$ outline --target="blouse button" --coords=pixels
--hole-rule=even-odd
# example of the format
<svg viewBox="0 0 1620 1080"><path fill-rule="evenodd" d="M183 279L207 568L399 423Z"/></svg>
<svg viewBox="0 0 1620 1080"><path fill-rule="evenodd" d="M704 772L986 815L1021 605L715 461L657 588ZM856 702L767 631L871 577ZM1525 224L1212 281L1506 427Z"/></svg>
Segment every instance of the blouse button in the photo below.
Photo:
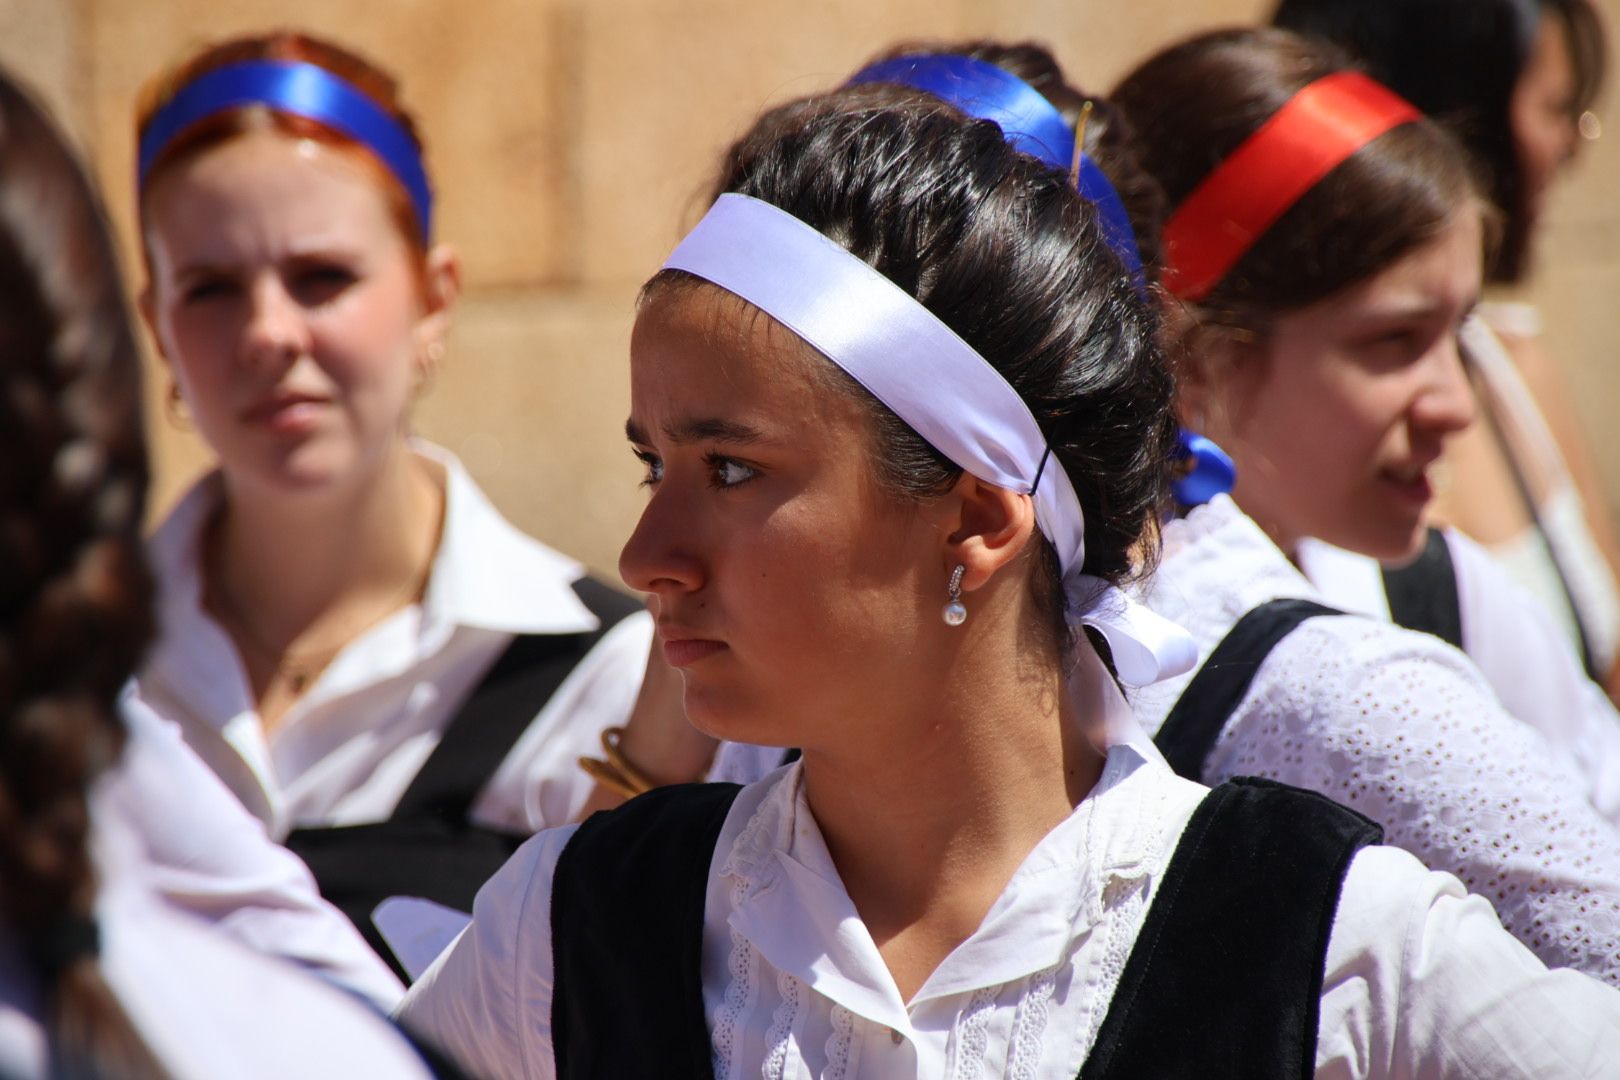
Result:
<svg viewBox="0 0 1620 1080"><path fill-rule="evenodd" d="M903 1035L896 1029L891 1028L890 1033L891 1041L895 1046L899 1046L903 1041Z"/></svg>

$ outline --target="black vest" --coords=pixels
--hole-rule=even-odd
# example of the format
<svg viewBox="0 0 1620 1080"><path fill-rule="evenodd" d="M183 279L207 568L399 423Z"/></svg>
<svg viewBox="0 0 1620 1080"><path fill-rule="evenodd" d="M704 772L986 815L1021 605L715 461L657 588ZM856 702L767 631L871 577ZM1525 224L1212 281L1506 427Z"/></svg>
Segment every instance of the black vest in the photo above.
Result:
<svg viewBox="0 0 1620 1080"><path fill-rule="evenodd" d="M1382 575L1384 589L1393 622L1400 626L1436 636L1459 649L1465 649L1462 631L1459 593L1454 565L1444 533L1436 529L1429 529L1423 550L1413 561L1397 569L1384 568Z"/></svg>
<svg viewBox="0 0 1620 1080"><path fill-rule="evenodd" d="M526 838L473 824L467 819L474 799L543 706L577 664L612 626L641 606L615 589L587 577L574 583L574 591L602 624L589 633L517 635L449 720L440 741L386 821L349 826L298 828L284 842L309 865L324 897L344 912L383 959L403 978L405 973L373 924L370 914L383 899L397 895L422 897L468 912L478 889Z"/></svg>
<svg viewBox="0 0 1620 1080"><path fill-rule="evenodd" d="M1356 851L1381 839L1377 825L1322 796L1265 780L1238 779L1216 789L1196 808L1158 890L1079 1080L1121 1080L1132 1077L1298 1078L1312 1075L1325 952L1344 875ZM714 783L659 789L585 822L566 846L556 868L550 907L554 965L552 1030L558 1080L713 1080L711 1049L702 998L701 961L705 898L714 845L738 788Z"/></svg>
<svg viewBox="0 0 1620 1080"><path fill-rule="evenodd" d="M1237 621L1186 686L1153 740L1177 774L1201 783L1205 761L1225 725L1246 694L1258 669L1275 646L1305 619L1321 615L1340 615L1344 612L1313 601L1301 599L1276 599L1257 606Z"/></svg>

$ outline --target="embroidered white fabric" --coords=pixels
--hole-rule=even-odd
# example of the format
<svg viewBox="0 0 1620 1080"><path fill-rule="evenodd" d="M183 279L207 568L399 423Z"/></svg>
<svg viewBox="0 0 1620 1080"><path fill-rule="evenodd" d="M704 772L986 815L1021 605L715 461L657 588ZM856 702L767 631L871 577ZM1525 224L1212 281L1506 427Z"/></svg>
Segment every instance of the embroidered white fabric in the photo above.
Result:
<svg viewBox="0 0 1620 1080"><path fill-rule="evenodd" d="M1166 862L1203 791L1126 745L1114 746L1097 788L1029 854L975 933L957 947L908 1002L903 1000L840 881L803 796L796 764L743 789L724 823L710 864L703 930L702 990L710 1016L726 1002L750 999L730 1029L728 1077L768 1077L784 984L802 992L783 1073L798 1080L1020 1075L1067 1080L1077 1074L1117 985L1120 955L1133 945ZM1488 904L1394 848L1372 848L1358 854L1347 875L1329 944L1319 1018L1317 1077L1554 1077L1603 1075L1620 1053L1620 993L1576 972L1549 972L1501 930ZM457 1056L474 1075L549 1079L555 1076L551 1039L552 981L549 900L554 869L572 828L536 835L480 893L471 927L409 991L401 1020ZM758 966L745 993L736 994L735 931ZM734 903L740 876L756 886Z"/></svg>
<svg viewBox="0 0 1620 1080"><path fill-rule="evenodd" d="M1505 712L1468 658L1437 639L1359 616L1308 619L1274 649L1224 730L1205 767L1204 782L1215 783L1235 775L1260 775L1320 791L1382 823L1388 843L1408 849L1432 868L1451 871L1495 905L1504 925L1550 966L1571 966L1620 985L1620 834L1582 795L1588 785L1538 733ZM1224 497L1166 528L1164 557L1148 597L1151 607L1187 627L1206 656L1244 612L1277 596L1317 598L1317 593L1250 519ZM1135 693L1133 702L1144 726L1155 733L1192 676L1183 676Z"/></svg>
<svg viewBox="0 0 1620 1080"><path fill-rule="evenodd" d="M1620 829L1620 715L1604 690L1587 676L1569 642L1540 601L1517 583L1483 547L1454 529L1445 534L1457 583L1462 647L1508 713L1541 733L1551 749L1582 776L1584 797L1615 827ZM1387 619L1391 618L1380 565L1372 559L1307 538L1295 549L1300 569L1333 608Z"/></svg>

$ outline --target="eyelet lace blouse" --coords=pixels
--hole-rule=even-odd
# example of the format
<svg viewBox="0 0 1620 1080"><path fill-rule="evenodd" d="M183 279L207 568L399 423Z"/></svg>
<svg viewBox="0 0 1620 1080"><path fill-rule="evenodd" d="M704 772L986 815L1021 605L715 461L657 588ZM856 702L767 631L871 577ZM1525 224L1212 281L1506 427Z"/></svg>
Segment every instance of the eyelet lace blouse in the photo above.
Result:
<svg viewBox="0 0 1620 1080"><path fill-rule="evenodd" d="M1209 756L1202 780L1212 784L1235 775L1258 775L1317 790L1383 824L1387 843L1405 848L1433 869L1449 871L1494 905L1504 925L1548 965L1574 967L1620 986L1620 834L1586 799L1589 783L1538 732L1506 713L1471 661L1440 640L1364 617L1319 617L1305 621L1273 650ZM1246 611L1273 597L1321 598L1254 522L1224 496L1165 528L1163 560L1148 592L1149 605L1193 633L1204 656ZM1157 731L1191 674L1136 691L1132 702L1145 728Z"/></svg>

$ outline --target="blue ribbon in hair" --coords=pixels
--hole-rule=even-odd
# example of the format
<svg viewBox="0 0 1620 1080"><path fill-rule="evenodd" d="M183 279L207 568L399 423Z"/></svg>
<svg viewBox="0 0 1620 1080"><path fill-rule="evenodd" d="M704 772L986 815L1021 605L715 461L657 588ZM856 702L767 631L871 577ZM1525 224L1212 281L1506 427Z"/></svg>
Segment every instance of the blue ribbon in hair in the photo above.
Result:
<svg viewBox="0 0 1620 1080"><path fill-rule="evenodd" d="M294 61L250 61L209 71L182 88L150 121L140 142L138 176L143 184L154 163L175 138L197 122L232 109L257 105L320 122L370 149L399 180L410 197L425 245L431 236L432 193L418 148L406 129L380 105L349 82L317 65Z"/></svg>
<svg viewBox="0 0 1620 1080"><path fill-rule="evenodd" d="M996 122L1011 146L1067 174L1075 161L1075 133L1056 107L1028 83L991 62L955 54L916 54L878 62L861 70L849 80L849 86L877 82L901 84L932 94L971 116ZM1129 216L1117 193L1099 166L1088 156L1081 153L1076 181L1079 192L1097 208L1105 241L1130 272L1141 290L1145 290L1145 275Z"/></svg>
<svg viewBox="0 0 1620 1080"><path fill-rule="evenodd" d="M1173 494L1177 503L1186 507L1201 506L1219 495L1229 492L1235 484L1236 470L1232 459L1212 440L1183 428L1179 430L1176 455L1178 475L1173 482Z"/></svg>

